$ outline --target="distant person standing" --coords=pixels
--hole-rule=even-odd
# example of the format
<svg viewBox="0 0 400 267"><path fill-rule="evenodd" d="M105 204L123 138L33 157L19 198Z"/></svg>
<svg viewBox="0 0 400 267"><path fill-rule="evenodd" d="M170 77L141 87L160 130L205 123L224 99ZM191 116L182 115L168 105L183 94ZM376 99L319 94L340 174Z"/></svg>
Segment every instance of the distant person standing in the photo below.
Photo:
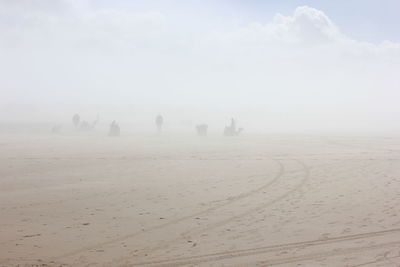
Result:
<svg viewBox="0 0 400 267"><path fill-rule="evenodd" d="M115 136L120 136L120 129L119 124L116 123L114 128L115 130L114 129L115 133Z"/></svg>
<svg viewBox="0 0 400 267"><path fill-rule="evenodd" d="M78 127L80 123L80 118L79 114L75 114L72 119L73 123L76 129L77 127L78 129Z"/></svg>
<svg viewBox="0 0 400 267"><path fill-rule="evenodd" d="M233 134L234 133L236 132L236 123L234 118L231 118L231 121L230 128Z"/></svg>
<svg viewBox="0 0 400 267"><path fill-rule="evenodd" d="M155 121L158 133L160 133L162 128L163 122L163 118L160 114L156 117Z"/></svg>
<svg viewBox="0 0 400 267"><path fill-rule="evenodd" d="M240 134L243 130L243 128L241 128L237 129L237 127L236 122L234 118L231 118L231 121L230 126L226 126L224 130L224 135L227 136L236 136Z"/></svg>
<svg viewBox="0 0 400 267"><path fill-rule="evenodd" d="M109 133L108 135L112 137L115 137L120 135L120 128L118 124L117 125L116 121L112 121L112 123L110 125Z"/></svg>

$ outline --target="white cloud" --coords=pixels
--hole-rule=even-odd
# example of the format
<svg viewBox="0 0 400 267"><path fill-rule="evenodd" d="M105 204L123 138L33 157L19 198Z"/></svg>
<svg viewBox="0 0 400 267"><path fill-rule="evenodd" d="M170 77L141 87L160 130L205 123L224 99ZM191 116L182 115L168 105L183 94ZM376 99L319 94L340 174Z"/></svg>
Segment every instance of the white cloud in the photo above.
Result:
<svg viewBox="0 0 400 267"><path fill-rule="evenodd" d="M245 39L251 42L258 41L267 43L276 42L299 44L321 44L346 40L346 38L337 28L329 18L321 11L305 6L297 8L292 16L284 16L280 14L277 14L272 22L266 24L254 23L246 27L239 29L236 33L236 37Z"/></svg>
<svg viewBox="0 0 400 267"><path fill-rule="evenodd" d="M275 18L274 23L279 29L283 29L286 33L286 34L295 36L296 41L303 42L313 42L322 43L336 41L341 41L345 38L343 34L339 32L337 28L333 23L322 11L311 8L306 6L302 6L297 8L294 13L292 17L285 17L281 15L277 15Z"/></svg>

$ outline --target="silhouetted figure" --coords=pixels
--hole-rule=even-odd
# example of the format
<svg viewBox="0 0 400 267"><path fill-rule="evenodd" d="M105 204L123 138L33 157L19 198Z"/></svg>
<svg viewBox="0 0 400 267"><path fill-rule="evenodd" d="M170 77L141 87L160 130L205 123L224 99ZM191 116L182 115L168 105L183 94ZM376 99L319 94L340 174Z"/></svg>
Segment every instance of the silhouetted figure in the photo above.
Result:
<svg viewBox="0 0 400 267"><path fill-rule="evenodd" d="M92 130L92 128L91 123L90 125L88 121L82 121L79 126L79 130L82 131L86 131L84 132Z"/></svg>
<svg viewBox="0 0 400 267"><path fill-rule="evenodd" d="M120 136L120 129L119 124L115 124L114 128L114 132L115 132L114 136Z"/></svg>
<svg viewBox="0 0 400 267"><path fill-rule="evenodd" d="M51 132L53 134L60 134L61 132L61 127L60 125L56 125L52 127Z"/></svg>
<svg viewBox="0 0 400 267"><path fill-rule="evenodd" d="M163 122L163 117L160 115L158 115L155 120L155 121L157 128L158 133L160 133L162 128Z"/></svg>
<svg viewBox="0 0 400 267"><path fill-rule="evenodd" d="M94 129L97 124L99 120L99 116L97 114L96 120L92 122L91 127L91 129Z"/></svg>
<svg viewBox="0 0 400 267"><path fill-rule="evenodd" d="M240 134L242 132L243 128L236 129L236 123L234 119L232 117L230 126L226 126L224 130L224 136L236 136Z"/></svg>
<svg viewBox="0 0 400 267"><path fill-rule="evenodd" d="M77 127L78 129L78 127L80 123L80 118L79 114L75 114L72 119L73 123L76 129Z"/></svg>
<svg viewBox="0 0 400 267"><path fill-rule="evenodd" d="M231 122L230 127L234 133L236 130L236 123L234 119L232 118L231 117Z"/></svg>
<svg viewBox="0 0 400 267"><path fill-rule="evenodd" d="M204 124L201 124L196 126L197 135L200 136L205 136L207 135L208 125Z"/></svg>
<svg viewBox="0 0 400 267"><path fill-rule="evenodd" d="M91 122L91 123L85 120L81 120L79 114L75 114L73 117L73 121L75 128L76 128L83 132L86 132L94 130L94 129L97 124L99 120L99 119L98 115L95 121Z"/></svg>
<svg viewBox="0 0 400 267"><path fill-rule="evenodd" d="M115 137L120 135L120 128L118 124L114 121L110 124L110 128L109 133L108 135L112 137Z"/></svg>

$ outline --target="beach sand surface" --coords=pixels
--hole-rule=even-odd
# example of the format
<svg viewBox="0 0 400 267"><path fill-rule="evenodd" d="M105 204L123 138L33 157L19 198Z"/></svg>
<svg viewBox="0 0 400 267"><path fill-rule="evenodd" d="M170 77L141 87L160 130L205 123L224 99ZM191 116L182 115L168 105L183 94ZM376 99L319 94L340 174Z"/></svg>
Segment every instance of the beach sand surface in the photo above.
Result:
<svg viewBox="0 0 400 267"><path fill-rule="evenodd" d="M0 266L400 266L400 137L365 136L258 135L198 137L184 134L124 135L118 138L111 138L97 134L45 135L8 134L0 136Z"/></svg>

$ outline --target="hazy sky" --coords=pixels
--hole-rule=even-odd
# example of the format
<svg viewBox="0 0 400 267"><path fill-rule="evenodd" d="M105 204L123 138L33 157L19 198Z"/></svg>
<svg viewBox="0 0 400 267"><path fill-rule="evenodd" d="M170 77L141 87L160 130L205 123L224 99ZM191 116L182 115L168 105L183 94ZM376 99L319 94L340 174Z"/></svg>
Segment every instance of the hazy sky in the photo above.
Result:
<svg viewBox="0 0 400 267"><path fill-rule="evenodd" d="M400 66L399 1L374 1L370 0L336 1L243 1L235 0L207 1L47 0L0 0L0 120L27 118L34 120L59 119L75 111L95 113L140 111L172 113L185 119L192 113L199 121L202 113L219 112L221 118L233 116L260 121L288 130L300 127L312 129L374 129L400 130L400 85L399 80Z"/></svg>

